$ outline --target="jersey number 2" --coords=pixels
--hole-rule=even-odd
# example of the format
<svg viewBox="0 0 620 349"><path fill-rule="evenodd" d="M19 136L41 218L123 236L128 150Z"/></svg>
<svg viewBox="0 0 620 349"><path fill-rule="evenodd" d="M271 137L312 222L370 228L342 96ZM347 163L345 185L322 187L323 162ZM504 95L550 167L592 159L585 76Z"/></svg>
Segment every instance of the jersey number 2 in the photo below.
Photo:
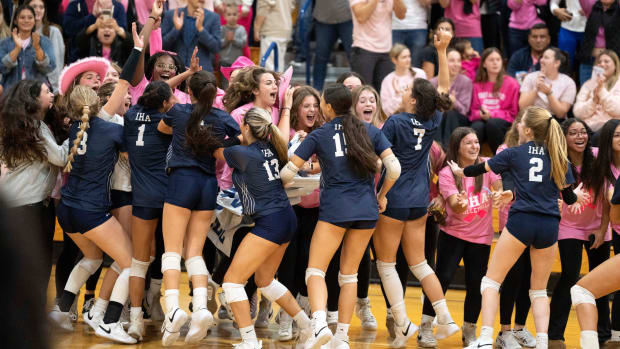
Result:
<svg viewBox="0 0 620 349"><path fill-rule="evenodd" d="M268 180L271 181L275 180L280 178L279 171L279 164L278 159L273 159L269 162L268 160L264 161L263 165L268 175Z"/></svg>
<svg viewBox="0 0 620 349"><path fill-rule="evenodd" d="M425 133L425 129L414 128L413 130L414 136L417 136L418 138L417 144L415 145L414 150L421 150L422 148L422 140Z"/></svg>
<svg viewBox="0 0 620 349"><path fill-rule="evenodd" d="M543 167L543 163L542 159L538 158L530 158L530 163L532 166L529 171L529 181L532 182L542 182L542 175L539 173L542 171Z"/></svg>

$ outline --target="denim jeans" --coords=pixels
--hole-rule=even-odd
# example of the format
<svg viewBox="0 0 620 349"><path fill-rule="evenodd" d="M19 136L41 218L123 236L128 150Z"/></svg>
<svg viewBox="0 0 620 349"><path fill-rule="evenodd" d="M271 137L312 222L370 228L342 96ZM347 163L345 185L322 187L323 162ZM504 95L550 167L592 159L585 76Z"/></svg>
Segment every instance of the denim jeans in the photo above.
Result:
<svg viewBox="0 0 620 349"><path fill-rule="evenodd" d="M484 45L482 37L464 37L464 39L466 39L470 41L472 48L480 54L482 54L482 52L484 49Z"/></svg>
<svg viewBox="0 0 620 349"><path fill-rule="evenodd" d="M320 91L322 90L326 76L327 66L331 53L333 47L337 39L340 38L350 63L350 56L352 41L352 32L353 26L352 21L350 21L334 24L328 24L317 21L315 21L315 32L317 39L315 53L315 59L313 67L313 87Z"/></svg>
<svg viewBox="0 0 620 349"><path fill-rule="evenodd" d="M581 63L579 67L579 80L581 86L591 78L594 63L594 59L595 58L591 57L588 61L584 62Z"/></svg>
<svg viewBox="0 0 620 349"><path fill-rule="evenodd" d="M511 28L508 28L508 51L507 53L508 57L511 57L513 53L522 48L528 46L528 30L523 30Z"/></svg>
<svg viewBox="0 0 620 349"><path fill-rule="evenodd" d="M312 30L313 20L312 14L313 10L313 4L310 4L308 8L303 17L301 15L301 10L307 0L302 0L299 7L298 12L298 18L296 26L294 33L294 39L293 43L297 50L296 61L311 61L308 56L310 52L307 52ZM300 31L302 21L304 30L303 37Z"/></svg>
<svg viewBox="0 0 620 349"><path fill-rule="evenodd" d="M392 30L392 38L393 44L399 43L403 44L409 48L412 58L414 54L415 54L425 46L427 41L428 29L410 29L406 30Z"/></svg>
<svg viewBox="0 0 620 349"><path fill-rule="evenodd" d="M571 31L560 27L558 38L558 48L568 53L570 58L570 64L572 68L577 47L583 40L584 32L577 32Z"/></svg>

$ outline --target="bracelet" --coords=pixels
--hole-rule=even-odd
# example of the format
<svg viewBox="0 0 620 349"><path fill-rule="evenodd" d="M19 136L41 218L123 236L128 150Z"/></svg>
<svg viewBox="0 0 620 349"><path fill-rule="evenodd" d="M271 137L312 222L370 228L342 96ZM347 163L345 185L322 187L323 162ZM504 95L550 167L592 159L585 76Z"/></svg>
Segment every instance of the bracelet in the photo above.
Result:
<svg viewBox="0 0 620 349"><path fill-rule="evenodd" d="M292 107L283 107L280 109L285 110L289 110L290 112L291 108Z"/></svg>
<svg viewBox="0 0 620 349"><path fill-rule="evenodd" d="M140 47L135 47L134 45L134 49L140 51L138 52L142 52L142 49L144 48Z"/></svg>
<svg viewBox="0 0 620 349"><path fill-rule="evenodd" d="M147 18L152 19L155 21L157 21L157 18L154 16L150 16Z"/></svg>

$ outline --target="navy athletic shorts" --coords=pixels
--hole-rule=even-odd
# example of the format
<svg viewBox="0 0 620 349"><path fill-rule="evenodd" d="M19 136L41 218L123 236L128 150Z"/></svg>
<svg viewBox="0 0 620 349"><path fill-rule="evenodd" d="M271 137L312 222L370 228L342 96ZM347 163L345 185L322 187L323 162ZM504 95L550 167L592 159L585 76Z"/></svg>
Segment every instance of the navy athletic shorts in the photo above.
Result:
<svg viewBox="0 0 620 349"><path fill-rule="evenodd" d="M218 186L216 177L205 172L197 168L188 167L186 168L175 168L169 175L168 185L165 202L171 204L192 210L215 210L216 202L218 191Z"/></svg>
<svg viewBox="0 0 620 349"><path fill-rule="evenodd" d="M506 225L506 229L517 239L527 246L532 246L537 249L548 248L557 242L558 238L559 224L560 218L555 216L536 213L517 212L509 214Z"/></svg>
<svg viewBox="0 0 620 349"><path fill-rule="evenodd" d="M101 225L111 218L114 217L108 212L103 212L87 211L67 206L61 201L56 211L59 224L64 231L68 233L81 233L83 234Z"/></svg>
<svg viewBox="0 0 620 349"><path fill-rule="evenodd" d="M334 222L327 222L329 223L345 229L355 229L359 230L374 229L376 226L376 220L360 220L356 221Z"/></svg>
<svg viewBox="0 0 620 349"><path fill-rule="evenodd" d="M118 190L112 190L110 191L111 201L111 210L126 206L131 206L132 204L132 193Z"/></svg>
<svg viewBox="0 0 620 349"><path fill-rule="evenodd" d="M159 218L162 218L163 208L156 208L136 206L132 206L132 215L138 218L145 220L151 220Z"/></svg>
<svg viewBox="0 0 620 349"><path fill-rule="evenodd" d="M401 221L406 221L415 220L420 218L428 214L428 210L427 207L407 208L388 208L382 213L382 215Z"/></svg>
<svg viewBox="0 0 620 349"><path fill-rule="evenodd" d="M291 240L297 229L297 218L293 209L290 205L289 207L271 214L261 217L255 218L255 227L250 231L255 235L279 245L285 244Z"/></svg>

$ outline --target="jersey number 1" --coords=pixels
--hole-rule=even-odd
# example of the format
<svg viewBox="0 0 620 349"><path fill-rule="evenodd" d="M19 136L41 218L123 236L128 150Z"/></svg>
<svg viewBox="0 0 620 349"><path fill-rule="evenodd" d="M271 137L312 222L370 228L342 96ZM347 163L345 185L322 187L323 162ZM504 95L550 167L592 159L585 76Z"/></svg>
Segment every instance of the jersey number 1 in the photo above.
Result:
<svg viewBox="0 0 620 349"><path fill-rule="evenodd" d="M145 145L143 138L145 130L146 124L142 124L138 129L139 132L138 137L136 142L136 146L140 146L141 147Z"/></svg>
<svg viewBox="0 0 620 349"><path fill-rule="evenodd" d="M539 173L542 171L543 167L543 163L542 159L538 158L531 158L530 160L530 164L534 166L530 167L529 174L529 181L532 182L542 182L542 175Z"/></svg>
<svg viewBox="0 0 620 349"><path fill-rule="evenodd" d="M344 134L342 137L344 141L344 153L343 150L343 146L341 143L340 139L340 135L341 134L337 133L331 138L334 138L336 151L335 152L335 157L343 157L346 152L346 140L344 136Z"/></svg>

